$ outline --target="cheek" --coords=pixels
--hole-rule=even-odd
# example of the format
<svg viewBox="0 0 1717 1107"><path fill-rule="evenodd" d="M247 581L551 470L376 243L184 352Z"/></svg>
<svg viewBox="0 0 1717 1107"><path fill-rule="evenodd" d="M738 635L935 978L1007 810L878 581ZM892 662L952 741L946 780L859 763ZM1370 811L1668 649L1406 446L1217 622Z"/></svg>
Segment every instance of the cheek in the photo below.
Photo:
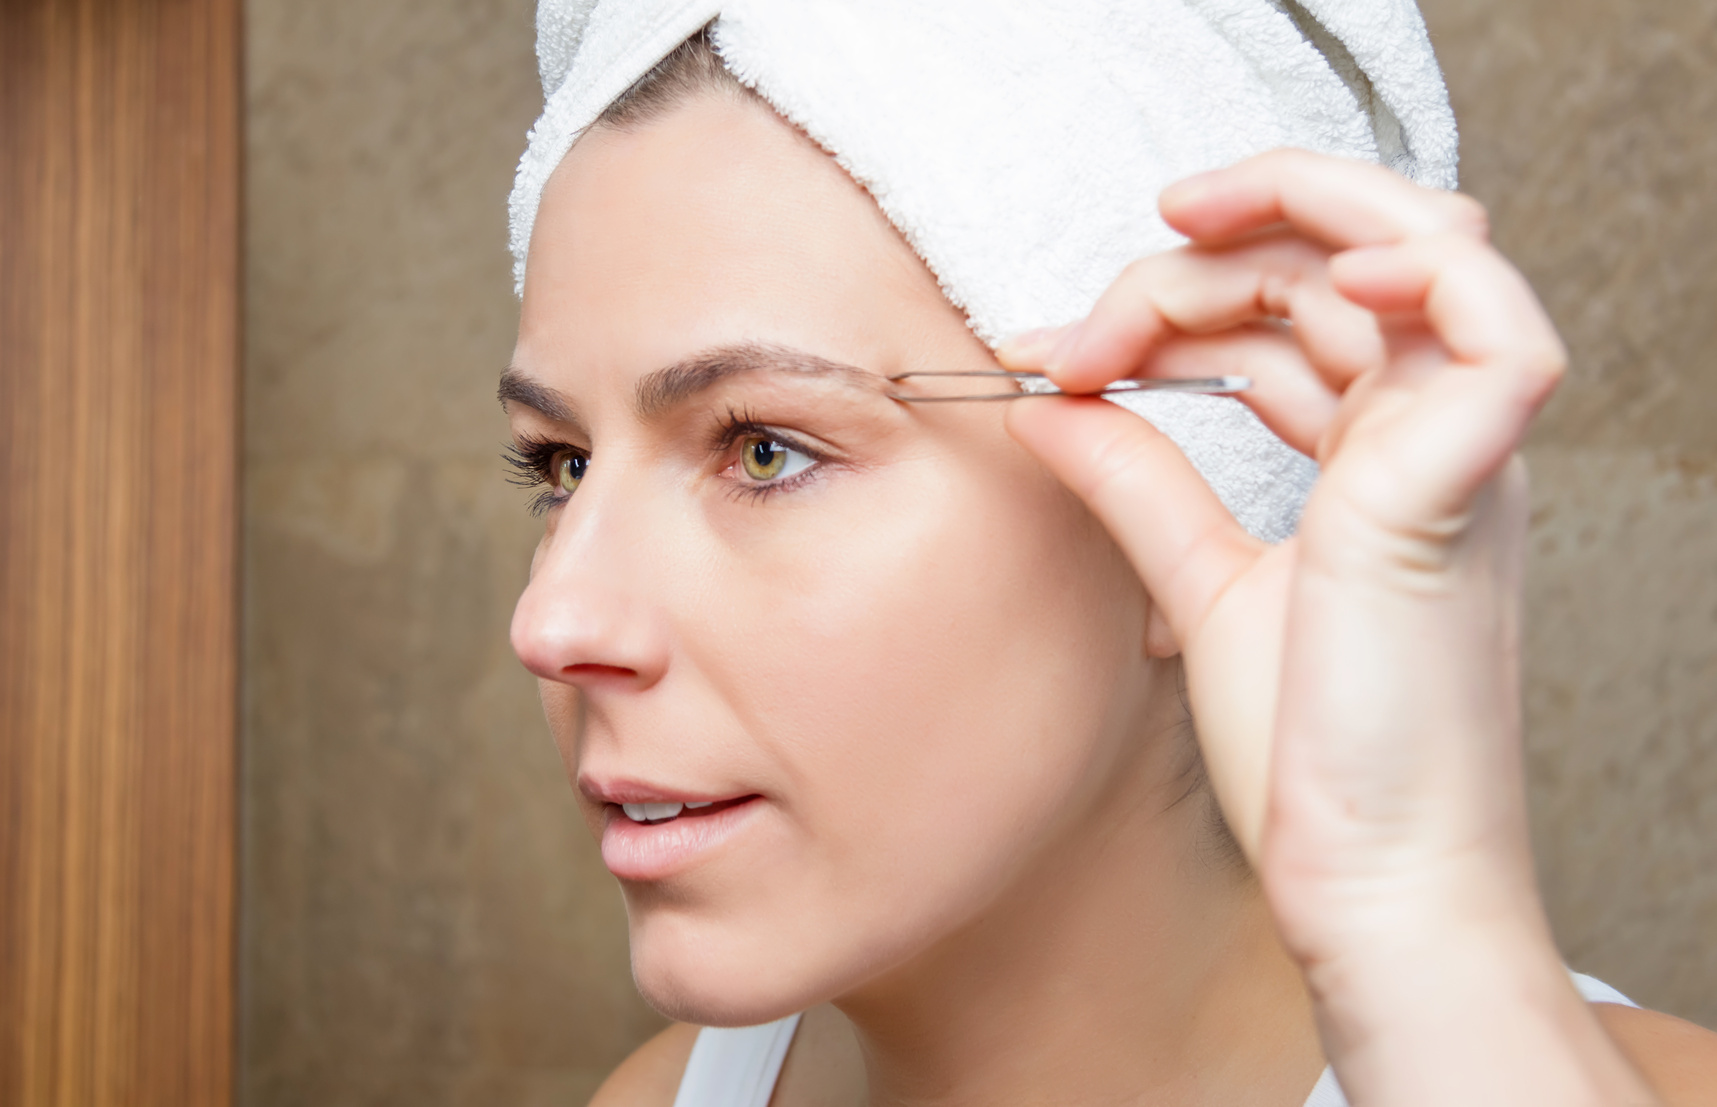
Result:
<svg viewBox="0 0 1717 1107"><path fill-rule="evenodd" d="M1143 662L1143 597L1117 553L1065 491L1034 468L954 468L945 464L908 466L885 476L862 474L819 490L826 502L807 502L729 546L739 568L711 593L726 597L685 640L709 644L696 663L783 778L777 801L797 833L812 894L792 889L792 911L820 902L851 928L867 912L889 933L904 938L909 916L932 930L981 905L1092 790L1125 731L1116 714L1129 673Z"/></svg>

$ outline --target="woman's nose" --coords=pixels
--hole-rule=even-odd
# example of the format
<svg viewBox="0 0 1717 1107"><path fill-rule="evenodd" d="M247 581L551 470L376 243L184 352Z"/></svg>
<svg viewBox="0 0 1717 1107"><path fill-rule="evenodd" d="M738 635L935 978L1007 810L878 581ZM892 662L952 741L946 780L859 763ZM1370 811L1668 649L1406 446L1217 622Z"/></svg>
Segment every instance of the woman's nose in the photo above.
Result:
<svg viewBox="0 0 1717 1107"><path fill-rule="evenodd" d="M511 642L518 657L535 676L592 690L601 687L643 690L655 684L666 673L668 651L658 608L648 598L660 590L647 587L641 537L630 541L623 527L603 525L620 521L581 512L578 520L565 519L545 541L534 562L531 579L516 605L511 627Z"/></svg>

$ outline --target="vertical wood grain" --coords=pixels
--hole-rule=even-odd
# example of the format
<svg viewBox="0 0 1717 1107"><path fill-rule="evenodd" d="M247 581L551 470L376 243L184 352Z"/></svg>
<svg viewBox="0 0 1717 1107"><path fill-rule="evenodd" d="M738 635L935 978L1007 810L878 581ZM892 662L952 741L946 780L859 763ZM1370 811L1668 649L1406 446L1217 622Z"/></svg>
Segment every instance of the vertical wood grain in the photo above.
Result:
<svg viewBox="0 0 1717 1107"><path fill-rule="evenodd" d="M3 0L0 4L0 1105L223 1105L231 1100L235 825L235 535L239 170L238 0Z"/></svg>

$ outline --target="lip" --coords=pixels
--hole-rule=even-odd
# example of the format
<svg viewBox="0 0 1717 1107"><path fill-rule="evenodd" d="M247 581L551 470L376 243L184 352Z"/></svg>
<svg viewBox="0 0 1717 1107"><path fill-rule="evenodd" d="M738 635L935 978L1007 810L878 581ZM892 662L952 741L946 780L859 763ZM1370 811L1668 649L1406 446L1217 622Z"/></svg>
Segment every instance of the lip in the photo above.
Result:
<svg viewBox="0 0 1717 1107"><path fill-rule="evenodd" d="M688 802L656 792L647 797L617 801L609 801L605 807L600 849L606 868L620 880L642 882L661 881L680 874L705 861L740 832L762 808L763 798L756 795L737 797L706 814L685 814L665 822L649 824L634 822L619 809L618 802Z"/></svg>
<svg viewBox="0 0 1717 1107"><path fill-rule="evenodd" d="M579 789L594 802L616 805L627 803L719 803L748 797L749 793L732 791L722 794L688 792L631 779L602 780L592 777L580 777Z"/></svg>

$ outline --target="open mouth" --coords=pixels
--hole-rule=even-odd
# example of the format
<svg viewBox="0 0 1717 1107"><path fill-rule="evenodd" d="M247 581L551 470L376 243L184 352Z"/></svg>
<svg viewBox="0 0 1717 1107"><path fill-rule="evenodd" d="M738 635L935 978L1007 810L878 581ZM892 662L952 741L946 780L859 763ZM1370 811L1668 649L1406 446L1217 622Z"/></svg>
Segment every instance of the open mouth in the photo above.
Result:
<svg viewBox="0 0 1717 1107"><path fill-rule="evenodd" d="M624 803L613 805L619 808L624 817L635 823L646 824L656 824L711 815L757 798L754 794L731 799L716 801L641 803Z"/></svg>

